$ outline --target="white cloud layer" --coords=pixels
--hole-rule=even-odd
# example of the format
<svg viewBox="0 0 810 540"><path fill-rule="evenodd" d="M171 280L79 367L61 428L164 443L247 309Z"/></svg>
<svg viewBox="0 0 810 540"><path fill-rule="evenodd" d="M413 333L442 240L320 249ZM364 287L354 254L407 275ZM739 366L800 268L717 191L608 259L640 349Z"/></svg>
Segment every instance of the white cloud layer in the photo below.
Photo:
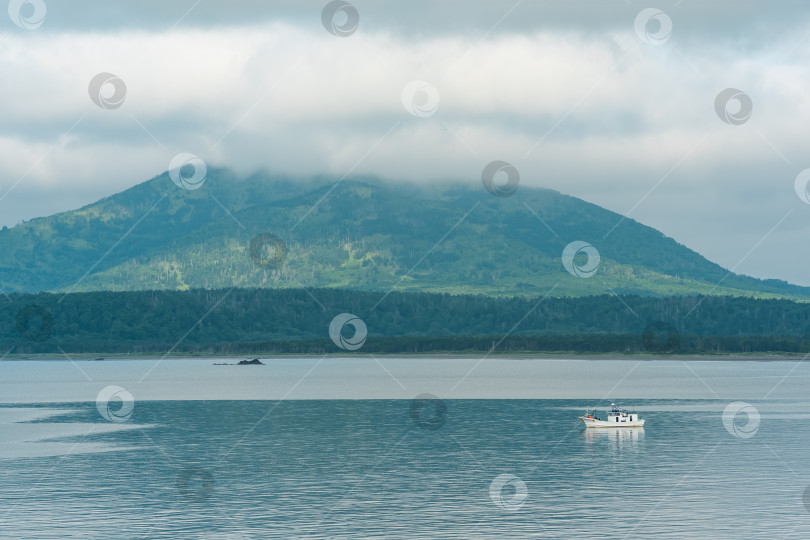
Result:
<svg viewBox="0 0 810 540"><path fill-rule="evenodd" d="M810 224L810 208L793 194L794 176L810 165L805 143L810 122L810 41L805 23L790 25L744 49L707 31L681 34L676 19L672 38L661 47L644 43L634 34L632 12L625 26L597 32L569 27L475 34L433 31L417 38L383 28L338 39L320 27L289 20L151 30L139 28L10 31L0 35L0 118L0 225L75 207L121 190L166 170L170 159L179 152L195 152L212 165L226 165L246 173L260 167L294 175L358 173L422 182L449 179L479 182L482 166L495 159L508 161L520 170L522 184L553 188L620 212L657 228L726 267L760 277L775 277L810 286L810 255L799 249ZM714 111L715 95L731 86L750 95L754 112L744 125L726 125ZM122 107L106 110L95 105L88 94L88 82L99 72L112 72L126 83L127 95ZM420 119L403 108L402 89L414 79L433 84L440 97L436 113Z"/></svg>

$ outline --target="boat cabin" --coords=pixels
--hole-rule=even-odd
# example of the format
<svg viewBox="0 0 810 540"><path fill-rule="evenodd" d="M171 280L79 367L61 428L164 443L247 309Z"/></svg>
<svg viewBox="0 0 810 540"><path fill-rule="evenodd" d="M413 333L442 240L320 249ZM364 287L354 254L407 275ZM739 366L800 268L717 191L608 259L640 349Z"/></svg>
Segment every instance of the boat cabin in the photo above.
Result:
<svg viewBox="0 0 810 540"><path fill-rule="evenodd" d="M638 417L637 413L630 413L625 409L617 407L613 402L611 405L611 409L608 413L608 417L607 421L610 423L624 423L629 422L638 421Z"/></svg>

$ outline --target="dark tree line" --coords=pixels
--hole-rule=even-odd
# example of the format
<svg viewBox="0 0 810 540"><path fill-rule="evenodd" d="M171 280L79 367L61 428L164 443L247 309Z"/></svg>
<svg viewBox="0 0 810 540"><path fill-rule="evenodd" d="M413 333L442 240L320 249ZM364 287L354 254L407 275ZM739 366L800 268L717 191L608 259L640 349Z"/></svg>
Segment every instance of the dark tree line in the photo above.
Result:
<svg viewBox="0 0 810 540"><path fill-rule="evenodd" d="M810 305L786 300L768 300L737 297L673 297L665 298L609 295L571 298L495 298L482 296L417 293L384 293L334 289L301 290L236 289L212 290L75 293L63 296L47 293L0 296L0 346L14 354L53 352L86 353L162 353L171 349L177 353L226 354L340 352L329 336L329 324L338 313L353 313L368 327L368 338L357 353L420 353L446 351L475 352L494 350L498 352L548 351L693 353L698 352L810 352Z"/></svg>

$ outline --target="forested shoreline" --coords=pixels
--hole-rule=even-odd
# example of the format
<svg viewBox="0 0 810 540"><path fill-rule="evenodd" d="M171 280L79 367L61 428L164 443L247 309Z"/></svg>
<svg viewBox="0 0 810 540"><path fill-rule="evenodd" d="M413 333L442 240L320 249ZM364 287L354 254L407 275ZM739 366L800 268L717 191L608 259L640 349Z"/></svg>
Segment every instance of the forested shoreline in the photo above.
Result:
<svg viewBox="0 0 810 540"><path fill-rule="evenodd" d="M421 293L389 293L335 289L238 289L200 290L164 291L14 294L0 298L0 345L7 356L47 353L92 354L316 354L346 352L354 354L413 354L446 352L505 353L537 352L690 354L771 352L778 353L810 353L810 304L789 301L718 296L649 297L608 295L571 298L567 297L495 298L486 296ZM329 332L330 323L341 313L351 313L367 327L367 338L357 348L343 347Z"/></svg>

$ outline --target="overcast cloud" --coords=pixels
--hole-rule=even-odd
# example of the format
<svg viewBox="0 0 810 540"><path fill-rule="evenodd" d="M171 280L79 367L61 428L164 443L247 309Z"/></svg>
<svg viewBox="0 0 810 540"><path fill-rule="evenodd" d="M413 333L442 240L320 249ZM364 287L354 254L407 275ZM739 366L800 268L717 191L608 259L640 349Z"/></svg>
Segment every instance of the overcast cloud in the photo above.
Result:
<svg viewBox="0 0 810 540"><path fill-rule="evenodd" d="M177 152L195 152L211 165L225 165L247 173L259 168L294 175L358 173L421 182L451 179L479 184L482 167L494 159L508 161L520 170L522 184L552 188L588 200L657 228L714 261L742 273L810 285L810 250L803 249L810 229L810 208L794 192L794 178L810 165L807 145L810 117L810 8L784 1L777 10L765 2L665 2L655 5L672 21L672 32L663 44L647 44L633 28L638 13L651 5L620 1L574 2L409 2L355 1L360 26L345 38L330 34L320 22L324 2L207 1L114 3L44 0L46 15L37 29L21 29L7 16L0 25L0 226L77 207L132 186L164 171ZM115 74L127 85L122 106L105 110L92 102L87 85L100 71ZM750 118L735 125L722 121L715 110L715 97L726 88L742 89L754 105ZM436 88L405 102L423 118L409 113L403 104L402 91L415 79ZM37 25L35 5L23 5L23 17ZM653 20L646 28L653 40L660 29ZM115 97L106 84L101 97ZM727 112L738 113L732 100Z"/></svg>

